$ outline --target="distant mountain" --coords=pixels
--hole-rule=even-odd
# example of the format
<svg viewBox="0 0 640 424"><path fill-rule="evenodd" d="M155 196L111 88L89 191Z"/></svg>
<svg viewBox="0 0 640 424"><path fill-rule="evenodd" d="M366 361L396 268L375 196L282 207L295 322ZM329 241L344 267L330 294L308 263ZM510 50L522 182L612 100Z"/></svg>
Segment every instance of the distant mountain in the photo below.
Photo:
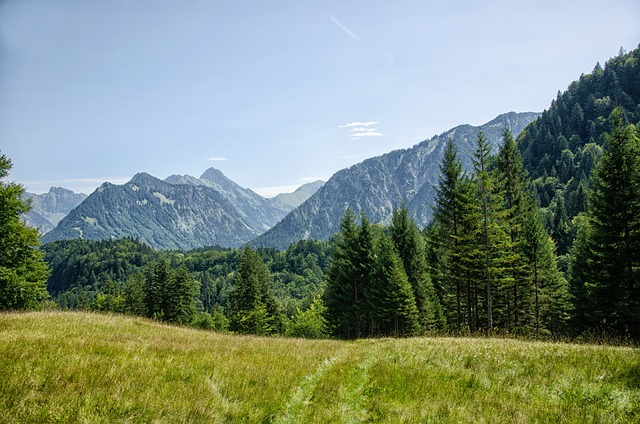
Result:
<svg viewBox="0 0 640 424"><path fill-rule="evenodd" d="M357 212L364 211L372 222L389 222L393 209L405 203L418 225L425 226L431 218L435 189L439 174L439 168L446 142L450 138L454 141L465 169L471 169L471 159L478 131L482 130L494 149L499 145L503 128L508 127L515 137L530 123L541 115L537 113L511 113L504 114L481 126L462 125L407 149L394 151L381 156L372 158L336 173L312 196L275 226L252 242L256 245L285 249L292 243L301 239L327 239L338 231L340 221L347 206Z"/></svg>
<svg viewBox="0 0 640 424"><path fill-rule="evenodd" d="M43 242L73 238L82 238L98 240L128 236L138 239L157 249L189 249L210 245L233 247L241 246L257 236L284 217L287 211L273 204L250 190L241 188L215 169L209 169L199 179L189 176L171 176L164 181L145 173L138 174L124 186L105 183L101 186L59 223L55 229L45 235Z"/></svg>
<svg viewBox="0 0 640 424"><path fill-rule="evenodd" d="M23 219L29 226L40 229L43 234L53 229L68 213L82 202L88 196L82 193L78 193L59 187L51 187L48 193L40 194L36 194L25 192L25 199L31 199L31 211L23 215Z"/></svg>
<svg viewBox="0 0 640 424"><path fill-rule="evenodd" d="M207 187L213 189L222 195L227 201L231 203L238 213L240 218L250 226L261 233L269 229L283 218L291 209L274 203L268 200L249 189L241 187L236 183L229 179L220 171L214 168L210 168L203 173L199 179L186 175L183 176L173 175L164 180L172 184L188 184Z"/></svg>
<svg viewBox="0 0 640 424"><path fill-rule="evenodd" d="M318 180L313 182L305 184L300 187L292 193L287 193L279 194L270 200L275 204L287 209L292 210L299 206L315 193L325 182Z"/></svg>

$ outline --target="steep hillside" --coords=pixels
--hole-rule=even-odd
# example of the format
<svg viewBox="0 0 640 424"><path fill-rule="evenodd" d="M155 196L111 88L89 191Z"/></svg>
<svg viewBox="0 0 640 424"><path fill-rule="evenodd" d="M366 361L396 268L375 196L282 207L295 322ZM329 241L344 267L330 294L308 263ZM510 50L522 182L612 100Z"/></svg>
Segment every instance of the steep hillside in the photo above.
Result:
<svg viewBox="0 0 640 424"><path fill-rule="evenodd" d="M31 226L40 229L43 234L53 229L67 214L84 200L88 196L82 193L78 193L59 187L51 187L48 193L40 194L25 193L25 197L31 200L32 210L23 216L26 223Z"/></svg>
<svg viewBox="0 0 640 424"><path fill-rule="evenodd" d="M622 110L624 119L632 123L640 123L640 48L627 53L623 52L610 60L603 67L598 63L593 71L570 84L566 92L560 93L538 120L521 133L517 140L523 157L523 162L533 180L533 184L545 213L548 229L558 245L559 254L566 253L572 241L573 233L572 217L586 210L590 173L606 148L604 135L611 129L610 115L615 107Z"/></svg>
<svg viewBox="0 0 640 424"><path fill-rule="evenodd" d="M164 249L189 249L206 245L239 246L264 231L265 225L247 218L245 213L239 211L223 194L205 185L183 184L171 184L144 173L140 173L123 186L105 183L100 187L58 224L55 229L45 235L44 242L73 238L83 238L96 240L125 237L132 237L144 242L155 248Z"/></svg>
<svg viewBox="0 0 640 424"><path fill-rule="evenodd" d="M389 220L393 209L398 207L404 202L420 226L426 225L431 217L431 206L433 202L443 151L447 140L451 138L457 146L463 165L468 169L471 165L471 158L478 131L482 130L491 144L495 149L501 140L501 131L507 126L515 136L519 133L540 114L535 113L517 113L511 112L500 116L481 126L462 125L407 149L394 151L365 161L336 173L308 200L284 218L281 222L254 241L255 245L284 249L291 243L301 239L327 239L338 230L340 220L346 208L350 207L357 212L364 211L372 222L385 222Z"/></svg>

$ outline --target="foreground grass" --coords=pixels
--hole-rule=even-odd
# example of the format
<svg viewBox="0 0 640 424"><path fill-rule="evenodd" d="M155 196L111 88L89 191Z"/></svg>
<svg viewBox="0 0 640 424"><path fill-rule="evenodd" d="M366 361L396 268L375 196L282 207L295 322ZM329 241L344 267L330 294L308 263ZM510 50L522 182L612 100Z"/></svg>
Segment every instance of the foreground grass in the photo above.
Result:
<svg viewBox="0 0 640 424"><path fill-rule="evenodd" d="M0 422L352 422L640 422L640 350L631 348L528 342L499 339L433 338L366 340L354 342L318 341L231 336L163 325L141 319L81 313L43 312L0 315Z"/></svg>

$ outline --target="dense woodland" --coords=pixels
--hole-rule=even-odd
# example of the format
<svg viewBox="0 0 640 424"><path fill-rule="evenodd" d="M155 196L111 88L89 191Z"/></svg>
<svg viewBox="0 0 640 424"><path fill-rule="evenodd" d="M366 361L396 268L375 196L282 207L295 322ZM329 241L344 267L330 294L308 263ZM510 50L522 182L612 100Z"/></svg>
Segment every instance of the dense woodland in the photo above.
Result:
<svg viewBox="0 0 640 424"><path fill-rule="evenodd" d="M328 242L302 240L285 250L204 248L192 251L157 251L133 239L100 241L72 240L48 243L37 250L37 233L21 224L19 216L29 207L20 200L23 189L16 184L0 184L0 309L37 308L49 294L58 307L117 312L223 331L269 335L349 338L447 333L461 334L502 332L535 336L591 334L638 340L640 336L640 133L640 50L620 54L572 84L515 140L506 128L499 151L493 156L482 133L478 133L472 170L463 171L454 143L449 143L442 163L433 220L425 229L418 228L400 204L388 226L370 222L366 215L346 210L338 233ZM7 176L12 163L2 155L0 178Z"/></svg>

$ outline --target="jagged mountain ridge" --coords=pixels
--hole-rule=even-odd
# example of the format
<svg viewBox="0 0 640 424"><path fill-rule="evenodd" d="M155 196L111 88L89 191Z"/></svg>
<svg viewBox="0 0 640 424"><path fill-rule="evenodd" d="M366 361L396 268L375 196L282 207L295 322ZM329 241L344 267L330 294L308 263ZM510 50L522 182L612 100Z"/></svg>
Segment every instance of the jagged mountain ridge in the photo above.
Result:
<svg viewBox="0 0 640 424"><path fill-rule="evenodd" d="M275 226L252 242L255 246L264 246L285 249L292 243L301 239L327 239L339 230L339 223L347 206L357 212L364 211L372 222L389 222L393 209L405 203L411 215L420 226L425 226L430 220L432 213L431 209L435 195L435 186L438 181L439 167L447 140L451 138L457 146L464 169L470 169L478 130L482 130L495 151L501 140L501 132L506 126L516 136L541 114L531 112L521 113L509 112L481 126L461 125L407 149L398 150L366 160L336 173L312 196Z"/></svg>
<svg viewBox="0 0 640 424"><path fill-rule="evenodd" d="M244 222L261 233L269 229L282 219L292 208L279 205L266 199L249 189L240 186L228 178L220 171L214 168L209 168L197 179L188 175L181 176L175 175L168 177L165 181L172 184L189 184L207 187L215 190L224 196L226 200L232 204Z"/></svg>
<svg viewBox="0 0 640 424"><path fill-rule="evenodd" d="M177 249L186 250L209 245L236 247L243 245L282 219L291 208L275 204L252 191L241 187L216 169L210 168L199 179L188 175L172 175L163 181L146 173L139 173L124 185L105 183L60 222L58 226L43 237L44 242L73 238L84 238L96 240L125 237L133 237L157 249Z"/></svg>
<svg viewBox="0 0 640 424"><path fill-rule="evenodd" d="M88 197L82 193L76 193L70 190L60 187L51 187L48 193L36 194L25 192L24 195L25 199L31 199L31 210L23 216L24 221L30 226L38 229L44 234L51 230L72 210Z"/></svg>

